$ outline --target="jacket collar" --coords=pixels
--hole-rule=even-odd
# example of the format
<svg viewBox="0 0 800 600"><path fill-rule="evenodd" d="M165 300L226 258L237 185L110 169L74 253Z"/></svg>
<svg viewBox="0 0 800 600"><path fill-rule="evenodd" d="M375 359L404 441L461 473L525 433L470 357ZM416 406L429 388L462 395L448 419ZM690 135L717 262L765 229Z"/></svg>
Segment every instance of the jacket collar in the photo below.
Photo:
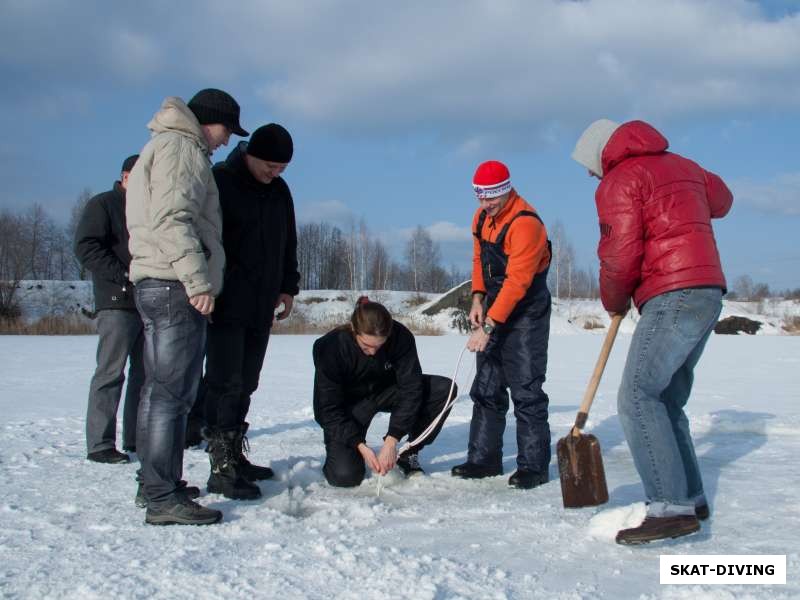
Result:
<svg viewBox="0 0 800 600"><path fill-rule="evenodd" d="M249 169L245 159L247 145L247 141L241 141L233 149L223 163L227 169L231 171L239 180L244 182L250 186L263 189L269 189L279 178L278 176L268 184L263 183L254 178Z"/></svg>

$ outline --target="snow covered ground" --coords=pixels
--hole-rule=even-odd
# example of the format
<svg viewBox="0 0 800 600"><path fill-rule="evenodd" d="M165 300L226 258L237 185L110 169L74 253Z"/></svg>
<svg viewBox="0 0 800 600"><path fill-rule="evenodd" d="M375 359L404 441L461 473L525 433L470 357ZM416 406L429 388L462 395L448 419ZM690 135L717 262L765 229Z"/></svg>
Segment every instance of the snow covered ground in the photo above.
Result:
<svg viewBox="0 0 800 600"><path fill-rule="evenodd" d="M800 453L800 338L788 336L713 336L698 369L694 396L688 409L713 513L698 535L636 549L614 544L616 529L635 522L643 512L641 489L615 413L615 395L630 337L623 333L618 339L593 408L589 428L601 440L611 499L604 507L563 510L555 463L551 464L551 483L531 491L510 490L505 479L514 469L515 448L513 415L506 433L505 477L473 482L450 478L449 469L464 459L471 403L465 393L474 371L472 356L467 354L457 379L463 393L437 442L421 456L428 476L405 480L393 472L381 481L371 476L356 490L331 489L322 477L323 441L311 411L313 336L276 336L271 340L261 386L251 405L252 460L273 466L277 479L261 483L263 499L241 503L203 492L200 502L224 511L224 523L209 527L146 527L143 511L134 507L134 465L102 465L86 462L83 431L86 393L93 366L96 337L0 337L0 598L302 598L383 599L518 598L709 599L800 598L800 518L798 457ZM787 586L660 586L659 554L787 554ZM602 341L602 335L552 335L548 383L553 443L568 432ZM451 376L465 337L450 335L417 339L424 371ZM193 449L186 454L184 476L202 488L209 473L206 453ZM387 421L381 417L370 430L370 441L378 445Z"/></svg>

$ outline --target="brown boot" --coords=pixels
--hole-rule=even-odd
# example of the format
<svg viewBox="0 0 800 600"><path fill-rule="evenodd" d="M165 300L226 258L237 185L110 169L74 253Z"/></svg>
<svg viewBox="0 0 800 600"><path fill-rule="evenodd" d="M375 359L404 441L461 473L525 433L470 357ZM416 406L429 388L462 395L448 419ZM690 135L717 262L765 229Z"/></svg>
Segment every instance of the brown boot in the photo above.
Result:
<svg viewBox="0 0 800 600"><path fill-rule="evenodd" d="M642 544L657 540L680 537L697 532L701 528L696 515L675 515L677 516L647 517L638 527L622 530L617 533L616 542L620 544L629 545Z"/></svg>

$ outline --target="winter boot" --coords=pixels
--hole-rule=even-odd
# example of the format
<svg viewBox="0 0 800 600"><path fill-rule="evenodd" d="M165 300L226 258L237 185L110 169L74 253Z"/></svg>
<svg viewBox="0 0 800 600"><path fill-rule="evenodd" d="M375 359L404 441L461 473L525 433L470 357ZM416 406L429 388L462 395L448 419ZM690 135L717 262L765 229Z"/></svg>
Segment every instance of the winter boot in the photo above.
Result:
<svg viewBox="0 0 800 600"><path fill-rule="evenodd" d="M493 467L468 462L454 466L451 470L451 476L469 479L474 479L491 477L503 474L502 466Z"/></svg>
<svg viewBox="0 0 800 600"><path fill-rule="evenodd" d="M418 474L424 474L424 471L420 465L418 452L413 452L409 450L399 456L397 462L398 467L407 478Z"/></svg>
<svg viewBox="0 0 800 600"><path fill-rule="evenodd" d="M508 486L519 489L530 489L548 482L548 476L545 472L544 474L535 471L523 469L519 469L508 479Z"/></svg>
<svg viewBox="0 0 800 600"><path fill-rule="evenodd" d="M182 496L178 496L176 502L165 506L156 508L148 506L145 519L146 524L157 525L181 524L186 525L208 525L216 523L222 520L222 515L221 511L204 507Z"/></svg>
<svg viewBox="0 0 800 600"><path fill-rule="evenodd" d="M207 485L209 493L222 493L226 498L248 500L260 498L261 494L260 488L245 478L237 461L237 447L239 433L236 429L227 431L214 431L210 437L208 447L211 471Z"/></svg>
<svg viewBox="0 0 800 600"><path fill-rule="evenodd" d="M253 465L246 457L246 453L249 453L249 443L246 434L250 424L245 422L241 426L235 447L237 454L236 459L242 474L248 481L257 481L266 480L274 477L274 471L268 467Z"/></svg>
<svg viewBox="0 0 800 600"><path fill-rule="evenodd" d="M626 545L634 545L647 543L653 541L684 536L700 531L700 525L696 515L674 515L676 516L652 517L647 516L638 527L621 530L616 534L616 543Z"/></svg>
<svg viewBox="0 0 800 600"><path fill-rule="evenodd" d="M126 454L118 451L114 448L109 448L91 453L87 454L87 459L93 462L111 464L122 464L130 462L130 457Z"/></svg>

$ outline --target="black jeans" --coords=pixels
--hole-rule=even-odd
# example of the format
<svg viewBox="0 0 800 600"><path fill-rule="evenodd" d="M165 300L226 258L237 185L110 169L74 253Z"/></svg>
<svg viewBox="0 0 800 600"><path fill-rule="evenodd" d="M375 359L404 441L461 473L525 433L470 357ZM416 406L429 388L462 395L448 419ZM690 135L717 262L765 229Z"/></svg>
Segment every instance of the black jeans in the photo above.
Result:
<svg viewBox="0 0 800 600"><path fill-rule="evenodd" d="M251 395L257 389L269 338L269 330L261 331L242 326L223 324L211 324L208 328L208 333L205 375L201 388L201 400L204 404L205 422L209 427L223 431L239 428L245 421L249 408Z"/></svg>
<svg viewBox="0 0 800 600"><path fill-rule="evenodd" d="M141 463L141 473L145 494L151 507L176 502L175 492L182 477L182 466L187 415L196 398L201 372L207 320L190 304L184 286L178 282L153 279L144 279L136 284L134 297L144 325L145 383L139 405L137 440L137 450Z"/></svg>
<svg viewBox="0 0 800 600"><path fill-rule="evenodd" d="M357 449L328 438L327 433L325 437L326 457L323 472L330 485L340 487L351 487L360 485L365 476L365 462ZM423 375L423 398L416 421L409 435L409 440L413 440L426 429L436 416L440 413L447 401L452 380L446 377L434 375ZM391 412L399 399L397 386L392 386L375 395L361 400L352 407L351 417L361 424L365 435L372 420L378 412ZM450 411L447 412L431 434L419 445L414 447L413 451L417 452L422 448L432 443L438 435ZM456 385L452 394L457 395Z"/></svg>

